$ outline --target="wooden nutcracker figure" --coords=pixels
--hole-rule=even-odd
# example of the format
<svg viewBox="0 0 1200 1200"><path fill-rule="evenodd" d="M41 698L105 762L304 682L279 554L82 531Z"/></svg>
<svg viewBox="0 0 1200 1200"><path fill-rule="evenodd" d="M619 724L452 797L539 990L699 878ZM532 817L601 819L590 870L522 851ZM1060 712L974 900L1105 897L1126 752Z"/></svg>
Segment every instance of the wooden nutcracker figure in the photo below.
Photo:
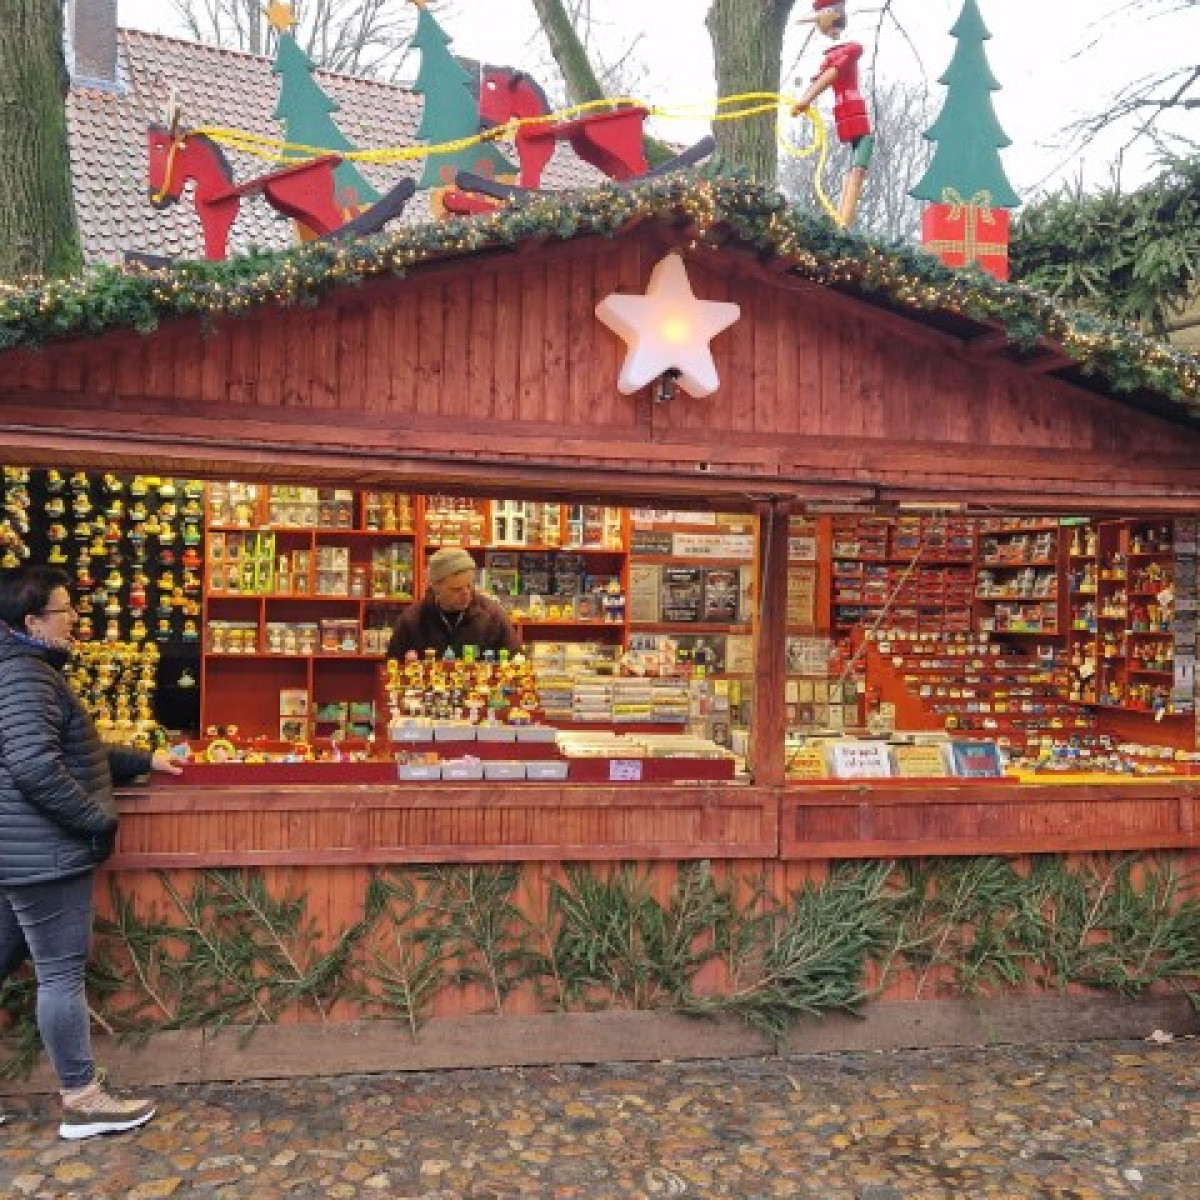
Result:
<svg viewBox="0 0 1200 1200"><path fill-rule="evenodd" d="M847 23L845 0L813 0L813 13L800 19L802 23L812 23L824 35L834 40L835 44L828 49L813 80L797 101L793 109L794 116L805 112L819 95L832 88L834 96L834 116L838 140L851 146L853 151L852 161L843 183L839 206L839 219L843 227L850 227L853 223L874 147L874 137L865 99L859 89L858 64L864 49L858 42L840 40Z"/></svg>

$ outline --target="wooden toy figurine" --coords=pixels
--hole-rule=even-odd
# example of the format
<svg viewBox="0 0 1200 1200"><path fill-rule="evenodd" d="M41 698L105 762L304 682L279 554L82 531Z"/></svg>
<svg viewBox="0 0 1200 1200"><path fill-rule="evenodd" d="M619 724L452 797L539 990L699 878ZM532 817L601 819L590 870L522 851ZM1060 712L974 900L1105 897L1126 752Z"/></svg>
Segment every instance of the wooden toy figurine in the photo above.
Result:
<svg viewBox="0 0 1200 1200"><path fill-rule="evenodd" d="M838 140L851 146L853 151L852 161L843 183L839 204L839 218L843 227L849 228L853 223L872 155L874 138L865 100L859 89L858 64L864 50L858 42L839 40L846 27L846 5L843 0L813 0L813 13L800 19L801 23L813 23L821 33L836 41L825 54L817 74L793 107L793 116L805 112L819 95L832 87L834 95L834 116Z"/></svg>

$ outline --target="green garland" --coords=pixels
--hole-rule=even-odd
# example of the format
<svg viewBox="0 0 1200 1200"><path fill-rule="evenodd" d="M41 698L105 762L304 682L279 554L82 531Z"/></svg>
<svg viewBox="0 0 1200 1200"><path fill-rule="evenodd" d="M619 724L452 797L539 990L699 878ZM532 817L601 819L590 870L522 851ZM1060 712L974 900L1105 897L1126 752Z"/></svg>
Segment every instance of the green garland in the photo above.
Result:
<svg viewBox="0 0 1200 1200"><path fill-rule="evenodd" d="M144 914L110 875L111 918L99 922L87 989L101 1028L133 1039L180 1028L258 1027L296 1009L322 1021L372 1016L403 1022L416 1034L443 993L466 988L479 1012L501 1015L517 989L530 989L543 1011L652 1010L705 1015L734 1014L778 1040L799 1016L856 1009L895 982L913 997L1063 990L1080 986L1129 996L1167 988L1193 996L1200 979L1200 903L1169 855L1094 855L1082 862L1045 854L1020 863L999 857L836 863L825 879L777 897L760 869L728 864L719 872L705 862L683 864L665 897L655 867L629 864L567 868L547 893L518 866L383 869L373 873L364 889L361 918L330 940L318 926L303 894L269 892L261 870L161 873L169 911ZM0 1076L26 1075L38 1056L30 976L24 970L0 987L0 1009L12 1023L0 1052Z"/></svg>
<svg viewBox="0 0 1200 1200"><path fill-rule="evenodd" d="M1071 307L1132 323L1154 334L1165 336L1172 318L1180 314L1195 295L1200 277L1200 158L1172 160L1155 181L1129 194L1114 186L1093 195L1078 195L1064 191L1027 205L1013 227L1010 263L1014 276Z"/></svg>
<svg viewBox="0 0 1200 1200"><path fill-rule="evenodd" d="M531 239L615 236L632 222L653 218L674 222L685 218L696 241L740 242L765 257L782 258L792 272L808 280L917 311L948 313L1003 326L1014 344L1030 352L1041 338L1061 345L1087 375L1101 378L1102 386L1125 394L1145 389L1184 404L1188 415L1200 415L1200 360L1133 329L1066 309L1033 288L998 281L980 272L948 269L918 248L877 242L838 230L827 221L788 207L786 198L755 183L731 177L708 178L680 174L629 188L608 185L587 192L551 193L487 216L419 225L348 243L314 242L276 254L253 254L220 263L190 261L155 271L99 267L75 279L0 286L0 350L129 327L150 334L165 318L198 316L209 322L265 306L314 305L334 290L385 276L403 276L423 263L509 248Z"/></svg>

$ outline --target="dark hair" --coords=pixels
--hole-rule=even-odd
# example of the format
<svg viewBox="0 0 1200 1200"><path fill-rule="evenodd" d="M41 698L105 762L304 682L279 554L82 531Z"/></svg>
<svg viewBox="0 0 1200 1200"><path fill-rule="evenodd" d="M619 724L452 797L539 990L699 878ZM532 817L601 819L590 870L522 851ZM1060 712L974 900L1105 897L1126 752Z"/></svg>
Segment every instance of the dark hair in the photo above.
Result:
<svg viewBox="0 0 1200 1200"><path fill-rule="evenodd" d="M26 566L0 572L0 620L15 630L23 630L26 616L41 614L49 603L51 594L57 587L69 588L70 578L64 571L56 567L44 566Z"/></svg>

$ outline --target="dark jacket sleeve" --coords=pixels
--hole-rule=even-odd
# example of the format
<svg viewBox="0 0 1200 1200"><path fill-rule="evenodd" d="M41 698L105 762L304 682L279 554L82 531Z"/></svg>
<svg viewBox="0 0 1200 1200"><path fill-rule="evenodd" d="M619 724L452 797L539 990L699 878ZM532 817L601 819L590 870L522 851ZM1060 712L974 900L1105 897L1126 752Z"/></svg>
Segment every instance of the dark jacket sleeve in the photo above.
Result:
<svg viewBox="0 0 1200 1200"><path fill-rule="evenodd" d="M34 661L13 665L0 692L0 741L9 775L25 800L67 831L85 837L110 831L117 822L97 805L68 768L63 738L63 716L52 671Z"/></svg>
<svg viewBox="0 0 1200 1200"><path fill-rule="evenodd" d="M120 783L129 782L140 776L146 775L151 769L152 753L125 746L107 745L106 749L108 753L110 771L115 782Z"/></svg>
<svg viewBox="0 0 1200 1200"><path fill-rule="evenodd" d="M415 608L411 607L402 613L395 626L387 648L386 657L402 661L409 650L416 650L419 654L424 648L417 644L417 623L415 619Z"/></svg>

